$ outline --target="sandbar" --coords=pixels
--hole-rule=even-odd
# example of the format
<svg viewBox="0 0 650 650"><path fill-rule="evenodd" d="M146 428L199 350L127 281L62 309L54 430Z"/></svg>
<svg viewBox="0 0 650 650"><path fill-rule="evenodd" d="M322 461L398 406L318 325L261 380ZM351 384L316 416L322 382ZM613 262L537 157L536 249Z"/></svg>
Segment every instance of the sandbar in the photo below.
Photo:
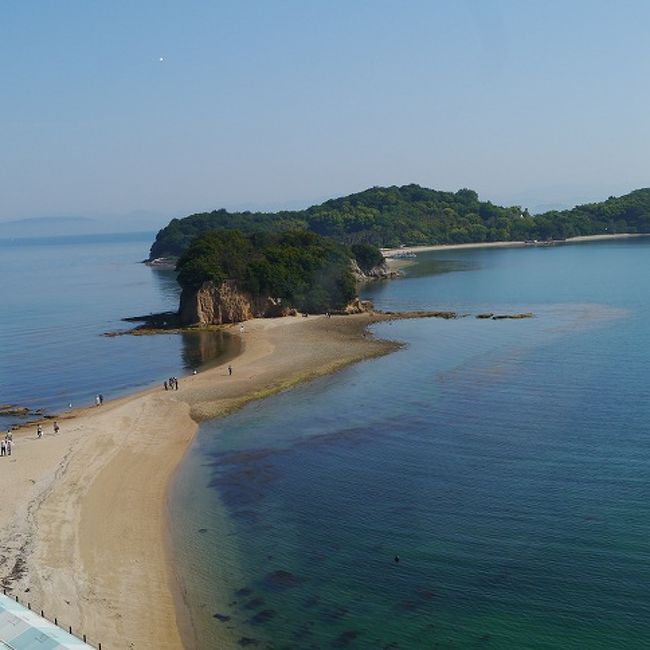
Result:
<svg viewBox="0 0 650 650"><path fill-rule="evenodd" d="M191 647L188 621L168 546L167 486L192 441L200 421L229 413L254 399L258 399L361 360L386 354L400 346L396 343L375 339L366 329L369 324L389 317L372 313L346 316L292 317L247 321L242 334L237 325L228 329L243 340L239 355L230 361L234 373L229 377L227 363L180 379L179 391L164 391L162 383L137 394L70 412L58 420L62 429L55 435L51 421L44 423L45 436L38 440L35 424L15 431L13 455L0 458L0 489L3 496L0 512L0 535L3 550L0 561L5 589L61 625L101 647L138 649Z"/></svg>

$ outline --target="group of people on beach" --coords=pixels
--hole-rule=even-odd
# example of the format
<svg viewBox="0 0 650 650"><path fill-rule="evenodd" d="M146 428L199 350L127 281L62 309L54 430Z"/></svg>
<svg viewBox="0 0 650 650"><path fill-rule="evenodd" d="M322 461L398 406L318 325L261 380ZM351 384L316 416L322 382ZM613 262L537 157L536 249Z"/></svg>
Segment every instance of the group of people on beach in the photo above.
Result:
<svg viewBox="0 0 650 650"><path fill-rule="evenodd" d="M13 437L12 431L8 430L5 435L4 439L0 443L0 456L12 455Z"/></svg>
<svg viewBox="0 0 650 650"><path fill-rule="evenodd" d="M164 389L165 391L170 390L178 390L179 388L178 380L177 378L172 376L167 380L164 381Z"/></svg>
<svg viewBox="0 0 650 650"><path fill-rule="evenodd" d="M39 439L43 437L43 428L42 424L38 424L37 427L37 438L40 438ZM60 427L56 419L53 423L53 431L55 435L59 433L60 429Z"/></svg>

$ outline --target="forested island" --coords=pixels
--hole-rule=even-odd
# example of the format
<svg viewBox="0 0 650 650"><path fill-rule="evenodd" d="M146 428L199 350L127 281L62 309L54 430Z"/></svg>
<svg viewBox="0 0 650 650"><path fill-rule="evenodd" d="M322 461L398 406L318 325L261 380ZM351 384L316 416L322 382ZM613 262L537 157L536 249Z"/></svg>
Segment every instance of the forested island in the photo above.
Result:
<svg viewBox="0 0 650 650"><path fill-rule="evenodd" d="M650 232L650 189L642 189L598 203L581 205L569 210L548 212L534 216L518 206L503 207L479 200L477 193L468 189L446 192L408 185L400 187L376 187L299 211L264 213L216 211L175 219L159 232L150 252L150 259L169 258L176 260L182 292L179 314L181 324L235 322L258 316L282 315L297 310L304 312L347 311L361 308L357 298L356 282L365 276L380 276L386 272L379 246L476 243L505 241L560 240L577 236Z"/></svg>
<svg viewBox="0 0 650 650"><path fill-rule="evenodd" d="M479 199L477 193L468 189L451 192L437 191L412 184L403 186L376 187L299 211L283 211L272 213L215 211L196 214L180 219L174 219L159 232L150 250L150 260L163 257L179 258L199 234L216 229L234 229L246 233L304 230L331 238L344 245L364 243L376 246L395 247L401 245L447 244L535 240L560 240L577 236L623 233L650 233L650 189L640 189L620 197L611 197L602 202L580 205L568 210L547 212L533 216L519 206L503 207Z"/></svg>
<svg viewBox="0 0 650 650"><path fill-rule="evenodd" d="M322 313L328 311L361 310L360 303L355 306L358 279L383 264L383 257L375 247L359 244L349 248L329 238L304 230L243 233L238 230L210 230L196 238L177 261L178 281L182 288L179 316L182 324L187 325L198 323L215 324L240 321L257 316L279 316L297 313Z"/></svg>

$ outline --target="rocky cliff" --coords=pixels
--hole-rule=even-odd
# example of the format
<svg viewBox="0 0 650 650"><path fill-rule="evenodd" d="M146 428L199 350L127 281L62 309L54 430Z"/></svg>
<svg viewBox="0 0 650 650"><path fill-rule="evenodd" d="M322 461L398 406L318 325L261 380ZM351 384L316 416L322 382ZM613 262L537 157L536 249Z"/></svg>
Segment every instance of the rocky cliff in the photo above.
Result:
<svg viewBox="0 0 650 650"><path fill-rule="evenodd" d="M212 282L206 282L197 290L184 289L181 295L179 311L179 325L183 326L196 325L216 325L241 322L258 317L277 317L291 315L298 315L297 310L285 304L281 300L268 297L254 297L250 294L239 289L233 281L228 281L218 285ZM372 311L374 305L369 301L362 301L356 298L336 313L349 314Z"/></svg>
<svg viewBox="0 0 650 650"><path fill-rule="evenodd" d="M240 322L257 317L274 317L295 314L295 310L285 305L279 300L266 297L254 297L250 294L242 291L230 280L217 285L212 282L204 282L198 290L184 289L181 295L179 311L179 317L181 325L208 324L219 324Z"/></svg>
<svg viewBox="0 0 650 650"><path fill-rule="evenodd" d="M358 281L364 281L376 279L391 279L399 276L400 275L399 271L392 270L385 260L380 264L371 269L366 273L364 273L355 260L351 260L352 269L353 273Z"/></svg>

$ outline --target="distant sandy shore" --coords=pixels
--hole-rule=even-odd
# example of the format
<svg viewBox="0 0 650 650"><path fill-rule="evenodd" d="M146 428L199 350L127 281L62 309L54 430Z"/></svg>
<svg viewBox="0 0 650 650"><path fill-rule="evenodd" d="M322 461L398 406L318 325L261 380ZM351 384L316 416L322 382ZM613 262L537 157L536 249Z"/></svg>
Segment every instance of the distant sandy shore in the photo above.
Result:
<svg viewBox="0 0 650 650"><path fill-rule="evenodd" d="M411 252L415 253L422 252L450 250L487 248L502 248L530 246L531 245L523 241L503 241L501 242L489 242L457 244L431 245L401 247L399 248L385 248L381 249L384 256L390 258L395 255L400 253ZM570 238L552 243L556 244L577 243L604 240L608 240L650 236L648 233L622 233L620 234L581 236ZM545 245L542 241L538 245Z"/></svg>
<svg viewBox="0 0 650 650"><path fill-rule="evenodd" d="M3 496L0 512L1 569L5 587L53 620L107 649L160 649L192 647L191 632L168 549L167 490L171 478L196 433L198 422L230 412L244 404L360 360L385 354L399 347L395 343L377 340L364 332L368 324L385 317L365 314L351 316L263 319L246 322L240 355L231 361L234 375L228 376L225 364L180 380L179 391L166 391L160 386L129 397L75 411L59 418L60 432L55 436L51 422L45 423L45 436L37 440L35 426L14 432L13 456L0 459L0 492ZM235 336L240 336L238 328L230 328Z"/></svg>

